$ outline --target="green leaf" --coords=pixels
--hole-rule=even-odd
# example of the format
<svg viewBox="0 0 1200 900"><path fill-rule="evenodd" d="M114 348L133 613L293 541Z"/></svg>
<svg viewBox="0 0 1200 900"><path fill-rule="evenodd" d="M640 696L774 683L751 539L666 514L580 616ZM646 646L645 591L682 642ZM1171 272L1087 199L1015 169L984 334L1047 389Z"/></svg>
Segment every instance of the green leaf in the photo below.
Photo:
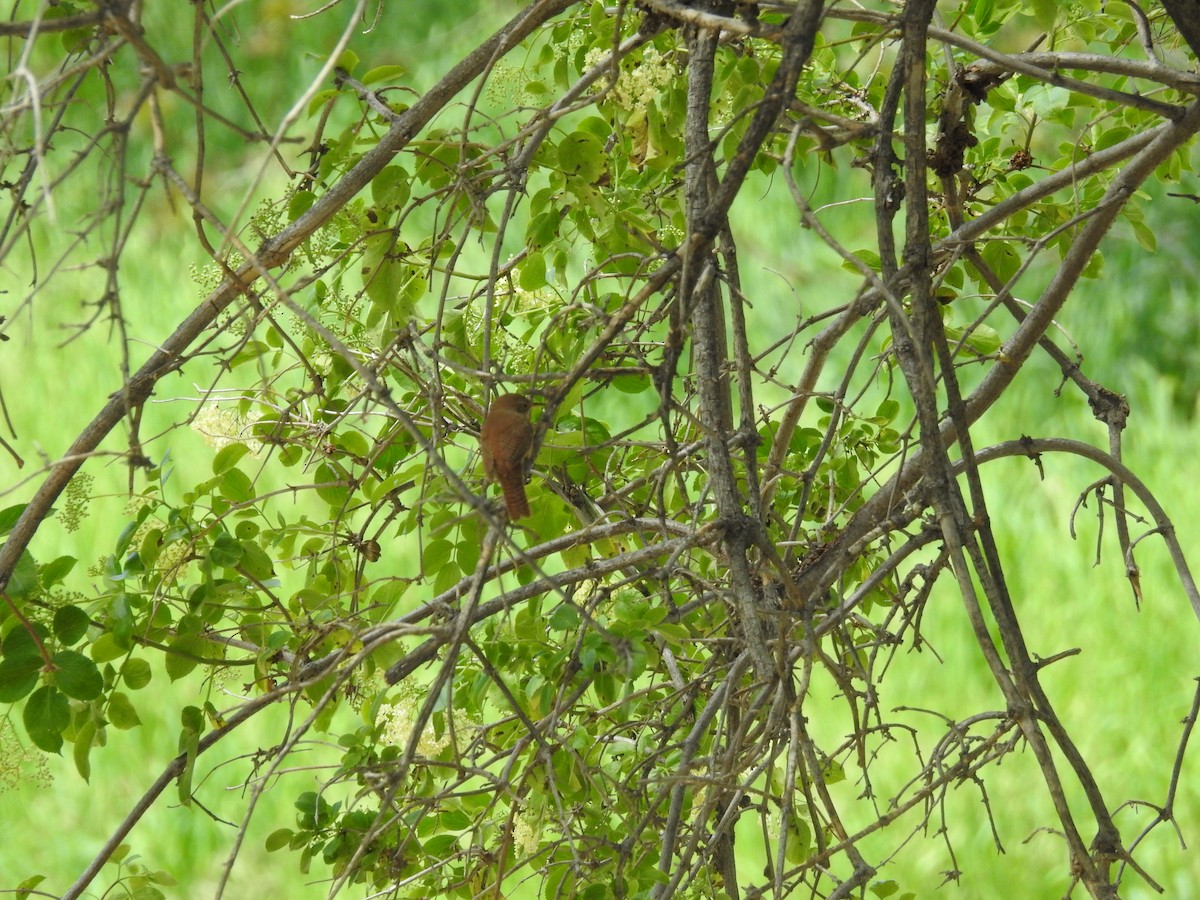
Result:
<svg viewBox="0 0 1200 900"><path fill-rule="evenodd" d="M115 635L111 633L103 633L93 641L88 649L89 654L94 661L98 663L107 662L122 657L127 653L129 648L122 645Z"/></svg>
<svg viewBox="0 0 1200 900"><path fill-rule="evenodd" d="M1037 84L1024 95L1024 102L1035 114L1042 118L1052 119L1069 107L1072 97L1071 93L1065 89L1053 85Z"/></svg>
<svg viewBox="0 0 1200 900"><path fill-rule="evenodd" d="M413 314L415 303L425 292L425 281L421 269L410 260L410 252L406 245L398 242L389 233L368 240L362 264L362 274L365 291L373 303L367 318L367 326L376 327L386 315L394 323L406 323Z"/></svg>
<svg viewBox="0 0 1200 900"><path fill-rule="evenodd" d="M409 582L397 579L386 581L375 588L371 594L371 606L377 608L382 616L386 617L392 612L392 608L404 595L409 587Z"/></svg>
<svg viewBox="0 0 1200 900"><path fill-rule="evenodd" d="M265 847L268 852L273 852L289 845L294 834L293 829L284 828L280 828L271 833L267 838L265 842Z"/></svg>
<svg viewBox="0 0 1200 900"><path fill-rule="evenodd" d="M645 376L641 374L626 376L621 374L612 378L612 386L623 393L632 394L643 394L648 388L649 382Z"/></svg>
<svg viewBox="0 0 1200 900"><path fill-rule="evenodd" d="M214 457L212 464L213 475L221 475L233 469L237 464L249 451L250 447L246 443L236 442L223 447Z"/></svg>
<svg viewBox="0 0 1200 900"><path fill-rule="evenodd" d="M153 508L149 505L145 505L140 508L133 520L126 524L119 535L113 555L117 559L123 559L134 536L142 524L151 513Z"/></svg>
<svg viewBox="0 0 1200 900"><path fill-rule="evenodd" d="M563 213L555 207L546 212L531 217L526 230L526 244L532 250L538 250L548 245L557 238L563 219Z"/></svg>
<svg viewBox="0 0 1200 900"><path fill-rule="evenodd" d="M15 599L23 597L37 590L39 582L39 575L38 566L33 556L27 550L22 552L13 569L5 589L9 597Z"/></svg>
<svg viewBox="0 0 1200 900"><path fill-rule="evenodd" d="M465 573L474 571L479 561L480 547L478 536L472 536L474 538L458 542L455 549L455 559L460 570Z"/></svg>
<svg viewBox="0 0 1200 900"><path fill-rule="evenodd" d="M792 813L787 822L786 846L785 855L788 861L797 864L802 863L808 859L812 848L812 834L811 827L807 820L801 816L794 808Z"/></svg>
<svg viewBox="0 0 1200 900"><path fill-rule="evenodd" d="M110 697L106 712L107 718L115 728L122 730L128 730L141 725L141 720L128 696L124 692L114 691Z"/></svg>
<svg viewBox="0 0 1200 900"><path fill-rule="evenodd" d="M606 158L601 140L596 135L583 131L576 131L563 139L558 146L558 163L565 174L573 176L590 185L596 181L600 174L604 171Z"/></svg>
<svg viewBox="0 0 1200 900"><path fill-rule="evenodd" d="M310 191L298 190L291 196L288 206L288 221L295 221L315 203L316 195ZM273 328L268 333L268 345L279 346L271 339L278 334ZM335 94L338 92L325 92ZM273 338L277 341L278 337Z"/></svg>
<svg viewBox="0 0 1200 900"><path fill-rule="evenodd" d="M70 725L70 713L68 699L53 685L44 685L34 692L26 702L23 713L23 721L30 738L36 746L48 753L58 753L63 743L62 734Z"/></svg>
<svg viewBox="0 0 1200 900"><path fill-rule="evenodd" d="M17 504L0 510L0 536L6 535L10 532L22 513L28 504Z"/></svg>
<svg viewBox="0 0 1200 900"><path fill-rule="evenodd" d="M219 481L219 490L222 496L234 503L245 503L254 499L255 495L252 481L246 473L239 469L233 468L223 474Z"/></svg>
<svg viewBox="0 0 1200 900"><path fill-rule="evenodd" d="M112 596L108 604L107 610L114 637L124 649L129 649L132 645L132 634L134 622L133 610L130 604L128 595L122 592ZM93 653L93 659L100 662Z"/></svg>
<svg viewBox="0 0 1200 900"><path fill-rule="evenodd" d="M55 666L54 679L57 685L66 696L76 700L87 701L97 698L103 689L103 679L95 662L80 653L70 650L61 650L52 657Z"/></svg>
<svg viewBox="0 0 1200 900"><path fill-rule="evenodd" d="M344 484L338 482L344 481L336 470L327 463L321 463L317 467L314 479L316 486L316 493L335 510L339 510L346 504L349 494L348 490Z"/></svg>
<svg viewBox="0 0 1200 900"><path fill-rule="evenodd" d="M214 566L229 568L235 567L242 561L243 551L242 543L226 532L222 531L217 536L208 553L208 558Z"/></svg>
<svg viewBox="0 0 1200 900"><path fill-rule="evenodd" d="M198 635L190 634L176 637L168 645L168 653L165 660L165 665L168 676L173 681L183 677L192 671L200 663L195 657L203 656L209 646L208 642Z"/></svg>
<svg viewBox="0 0 1200 900"><path fill-rule="evenodd" d="M42 662L39 656L20 656L15 658L7 657L0 661L0 703L14 703L28 695L38 683Z"/></svg>
<svg viewBox="0 0 1200 900"><path fill-rule="evenodd" d="M13 627L4 638L2 652L5 659L14 659L20 657L32 657L42 661L42 651L38 642L30 631L23 627ZM44 640L48 634L45 627L37 623L33 623L32 627L39 639Z"/></svg>
<svg viewBox="0 0 1200 900"><path fill-rule="evenodd" d="M1157 238L1153 229L1148 226L1143 222L1135 221L1130 222L1136 240L1142 248L1151 253L1157 252Z"/></svg>
<svg viewBox="0 0 1200 900"><path fill-rule="evenodd" d="M336 817L337 810L340 804L331 804L323 797L314 792L305 792L298 796L294 804L298 812L298 824L303 830L320 831L330 826Z"/></svg>
<svg viewBox="0 0 1200 900"><path fill-rule="evenodd" d="M684 646L691 638L691 633L685 626L666 622L662 622L655 626L653 630L655 634L657 634L664 638L667 642L677 646Z"/></svg>
<svg viewBox="0 0 1200 900"><path fill-rule="evenodd" d="M60 556L54 560L41 566L40 573L40 580L43 590L47 589L61 582L73 569L77 562L76 558L69 556Z"/></svg>
<svg viewBox="0 0 1200 900"><path fill-rule="evenodd" d="M438 596L453 587L460 579L463 573L459 565L447 565L441 567L436 574L433 587L433 593Z"/></svg>
<svg viewBox="0 0 1200 900"><path fill-rule="evenodd" d="M401 208L408 202L411 192L409 173L401 167L393 165L385 167L370 183L373 203L382 210L388 210Z"/></svg>
<svg viewBox="0 0 1200 900"><path fill-rule="evenodd" d="M274 565L270 556L256 543L252 541L243 541L241 545L243 550L241 566L248 576L260 582L266 582L275 577Z"/></svg>
<svg viewBox="0 0 1200 900"><path fill-rule="evenodd" d="M74 738L73 759L77 772L87 782L90 778L90 755L97 729L95 722L89 719L77 731Z"/></svg>
<svg viewBox="0 0 1200 900"><path fill-rule="evenodd" d="M1097 137L1092 148L1093 152L1096 152L1118 144L1130 137L1134 131L1128 127L1120 126L1116 126L1100 133Z"/></svg>
<svg viewBox="0 0 1200 900"><path fill-rule="evenodd" d="M31 891L44 881L47 876L41 875L35 875L26 879L19 884L16 889L16 900L27 900Z"/></svg>
<svg viewBox="0 0 1200 900"><path fill-rule="evenodd" d="M454 852L459 836L451 834L440 834L434 836L424 843L422 848L425 854L434 859L444 859Z"/></svg>
<svg viewBox="0 0 1200 900"><path fill-rule="evenodd" d="M319 92L313 96L308 105L307 113L310 117L316 114L328 102L335 100L341 96L341 91L337 89L331 89Z"/></svg>
<svg viewBox="0 0 1200 900"><path fill-rule="evenodd" d="M121 667L121 679L130 689L138 690L146 686L152 680L152 670L148 662L138 657L129 657Z"/></svg>
<svg viewBox="0 0 1200 900"><path fill-rule="evenodd" d="M966 338L966 346L977 355L983 357L988 356L999 350L1003 342L1001 337L997 331L988 325L977 325Z"/></svg>
<svg viewBox="0 0 1200 900"><path fill-rule="evenodd" d="M57 639L64 645L70 646L82 639L90 625L90 621L86 613L77 607L71 606L65 606L56 610L53 621L53 631Z"/></svg>
<svg viewBox="0 0 1200 900"><path fill-rule="evenodd" d="M66 54L70 56L86 52L95 36L92 28L70 28L63 31L60 38L62 47Z"/></svg>
<svg viewBox="0 0 1200 900"><path fill-rule="evenodd" d="M472 820L469 814L463 810L448 810L440 815L438 821L439 830L448 832L453 831L462 831L467 829L471 826Z"/></svg>
<svg viewBox="0 0 1200 900"><path fill-rule="evenodd" d="M1060 4L1057 0L1030 0L1033 14L1039 26L1046 31L1052 31L1056 23Z"/></svg>
<svg viewBox="0 0 1200 900"><path fill-rule="evenodd" d="M1002 282L1006 282L1017 272L1020 265L1020 259L1009 243L1002 241L990 241L983 244L981 254L985 260Z"/></svg>
<svg viewBox="0 0 1200 900"><path fill-rule="evenodd" d="M879 255L876 251L869 249L861 249L853 251L852 255L863 263L872 271L878 273L881 269L881 260ZM848 261L842 261L842 268L856 274L862 273L860 267L855 265Z"/></svg>
<svg viewBox="0 0 1200 900"><path fill-rule="evenodd" d="M365 460L370 456L371 448L368 439L359 431L348 430L335 435L333 442L334 446L342 450L347 454L358 459Z"/></svg>
<svg viewBox="0 0 1200 900"><path fill-rule="evenodd" d="M449 561L453 553L454 547L448 540L441 539L428 542L423 557L423 567L426 572L433 572L442 569Z"/></svg>
<svg viewBox="0 0 1200 900"><path fill-rule="evenodd" d="M556 631L573 631L578 628L581 620L577 609L567 604L561 604L550 614L547 624L550 629Z"/></svg>
<svg viewBox="0 0 1200 900"><path fill-rule="evenodd" d="M405 66L395 64L378 66L367 71L360 80L363 85L367 85L383 81L397 81L408 72Z"/></svg>
<svg viewBox="0 0 1200 900"><path fill-rule="evenodd" d="M539 252L531 252L519 267L519 284L522 289L529 292L536 291L547 284L545 256Z"/></svg>
<svg viewBox="0 0 1200 900"><path fill-rule="evenodd" d="M237 523L234 533L238 540L244 542L254 539L260 532L260 526L255 522L244 520Z"/></svg>

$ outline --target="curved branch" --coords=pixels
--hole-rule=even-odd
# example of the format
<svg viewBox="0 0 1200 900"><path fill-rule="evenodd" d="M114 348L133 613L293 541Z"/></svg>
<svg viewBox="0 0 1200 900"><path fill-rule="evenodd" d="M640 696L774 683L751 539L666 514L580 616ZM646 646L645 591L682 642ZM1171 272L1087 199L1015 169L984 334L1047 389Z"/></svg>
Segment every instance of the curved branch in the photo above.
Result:
<svg viewBox="0 0 1200 900"><path fill-rule="evenodd" d="M1163 538L1178 576L1196 616L1200 620L1200 594L1171 520L1151 490L1125 465L1107 452L1083 442L1062 438L1024 438L992 446L976 451L975 462L982 463L1005 457L1020 456L1031 457L1036 454L1046 452L1068 453L1086 458L1104 467L1139 498L1156 523L1156 530ZM960 474L966 467L961 461L955 464L955 475Z"/></svg>

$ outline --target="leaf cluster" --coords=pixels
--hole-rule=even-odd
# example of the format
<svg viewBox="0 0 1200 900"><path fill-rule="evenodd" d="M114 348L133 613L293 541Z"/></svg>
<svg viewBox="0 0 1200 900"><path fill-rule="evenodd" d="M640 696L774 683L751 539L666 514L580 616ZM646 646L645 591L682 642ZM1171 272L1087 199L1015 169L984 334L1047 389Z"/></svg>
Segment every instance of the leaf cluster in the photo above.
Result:
<svg viewBox="0 0 1200 900"><path fill-rule="evenodd" d="M140 725L138 698L161 659L168 681L199 688L179 705L179 742L154 791L173 781L185 806L200 798L195 766L235 727L273 705L291 707L287 731L253 760L250 792L293 790L295 821L271 831L266 849L293 852L299 870L396 896L481 896L530 889L542 896L914 896L879 870L915 834L937 823L952 858L961 823L941 827L947 794L985 776L1013 750L1030 749L1052 802L1065 796L1056 757L1087 803L1051 802L1062 839L1061 883L1111 897L1129 865L1146 882L1091 771L1038 680L990 529L983 465L1002 456L1073 452L1103 465L1120 514L1117 542L1138 591L1125 491L1136 496L1167 543L1194 609L1200 601L1164 510L1119 459L1127 406L1053 339L1052 322L1078 280L1102 274L1101 238L1120 215L1147 252L1156 244L1139 205L1146 180L1174 181L1191 168L1199 88L1169 4L1148 16L1128 5L962 2L934 17L934 4L606 4L534 2L433 87L413 89L407 68L342 49L301 105L302 166L275 159L286 182L242 221L207 204L202 153L189 180L160 152L151 168L193 212L215 288L108 404L36 498L0 513L9 541L0 553L0 696L41 751L71 750L82 777L111 733ZM937 582L955 592L995 683L998 710L943 714L931 744L886 698L895 654L925 647L921 624ZM83 578L70 556L40 562L29 543L82 460L125 421L134 502L103 560ZM1109 431L1107 452L1061 438L975 448L973 432L1033 353L1046 353ZM164 97L219 115L135 39L133 6L115 4L101 23L82 4L58 4L64 53L103 83L109 57L132 52L153 71L144 100L109 114L129 132L144 113L162 135ZM536 399L531 519L507 523L477 466L476 433L492 397L515 389ZM213 448L204 477L183 480L140 434L140 411L167 372L212 364L209 386L187 420ZM755 252L779 265L818 251L843 267L820 280L790 269L796 304L743 264ZM4 184L26 211L0 231L0 258L20 243L41 202L24 176ZM884 785L875 760L902 734L914 735L901 783ZM70 81L49 80L40 101L67 117ZM762 246L768 217L785 216L784 246ZM320 772L318 787L283 777L301 759Z"/></svg>

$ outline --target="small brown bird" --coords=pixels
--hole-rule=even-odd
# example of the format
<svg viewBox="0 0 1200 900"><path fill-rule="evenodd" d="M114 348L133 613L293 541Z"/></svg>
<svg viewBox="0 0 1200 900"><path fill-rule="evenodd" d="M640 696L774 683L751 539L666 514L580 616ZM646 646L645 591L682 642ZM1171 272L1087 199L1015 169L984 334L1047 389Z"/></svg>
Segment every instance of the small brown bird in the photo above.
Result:
<svg viewBox="0 0 1200 900"><path fill-rule="evenodd" d="M506 394L495 399L482 425L480 439L484 470L487 480L499 482L510 518L514 520L526 516L531 512L524 487L525 465L533 444L533 427L530 419L531 399L519 394Z"/></svg>

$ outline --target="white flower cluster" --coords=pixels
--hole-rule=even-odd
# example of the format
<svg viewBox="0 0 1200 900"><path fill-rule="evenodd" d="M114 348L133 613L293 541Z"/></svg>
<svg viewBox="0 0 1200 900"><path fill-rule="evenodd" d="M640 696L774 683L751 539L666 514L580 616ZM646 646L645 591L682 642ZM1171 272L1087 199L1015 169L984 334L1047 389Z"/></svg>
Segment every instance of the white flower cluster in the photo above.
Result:
<svg viewBox="0 0 1200 900"><path fill-rule="evenodd" d="M261 414L254 412L243 415L228 406L222 406L215 401L209 400L204 403L196 413L191 422L191 427L202 436L207 444L215 450L219 450L232 443L245 443L251 448L251 455L256 457L262 442L251 434L251 426L261 418Z"/></svg>
<svg viewBox="0 0 1200 900"><path fill-rule="evenodd" d="M415 724L416 707L411 698L403 699L392 705L381 708L377 722L381 725L381 739L384 743L401 747L407 746ZM427 723L418 741L417 750L418 755L427 758L435 758L449 745L451 730L447 727L441 736L436 735L432 723ZM454 730L461 736L473 727L465 715L456 710L449 713L453 718Z"/></svg>
<svg viewBox="0 0 1200 900"><path fill-rule="evenodd" d="M662 93L676 75L674 69L666 57L653 47L647 47L642 53L640 58L627 68L621 68L617 82L611 86L608 100L616 105L631 111L643 110ZM594 48L585 55L585 65L590 68L600 62L607 54L606 50Z"/></svg>
<svg viewBox="0 0 1200 900"><path fill-rule="evenodd" d="M531 106L545 102L546 87L530 77L524 69L500 61L495 65L488 77L486 95L490 103L507 106Z"/></svg>
<svg viewBox="0 0 1200 900"><path fill-rule="evenodd" d="M531 854L539 848L542 828L540 824L527 808L514 821L512 836L514 849L519 856L526 856Z"/></svg>

